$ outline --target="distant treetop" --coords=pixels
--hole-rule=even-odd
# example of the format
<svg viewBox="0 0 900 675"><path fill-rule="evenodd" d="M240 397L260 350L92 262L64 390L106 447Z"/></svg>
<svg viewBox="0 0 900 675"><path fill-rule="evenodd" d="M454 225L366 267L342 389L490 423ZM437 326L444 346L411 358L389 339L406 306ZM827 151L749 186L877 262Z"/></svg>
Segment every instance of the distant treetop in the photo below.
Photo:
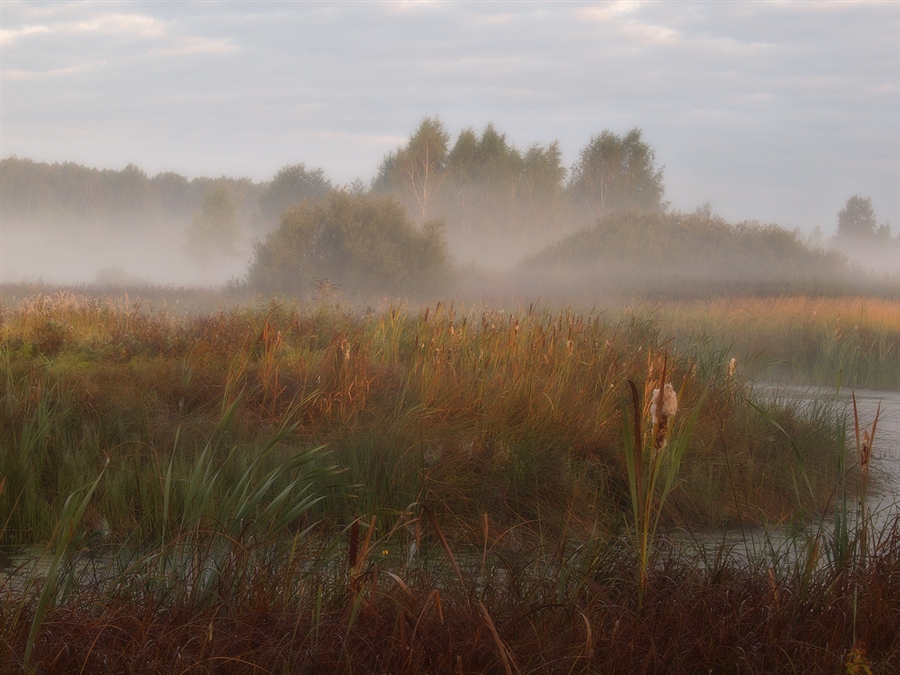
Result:
<svg viewBox="0 0 900 675"><path fill-rule="evenodd" d="M324 198L332 188L331 182L326 178L322 169L307 169L304 163L292 165L286 165L278 171L267 188L259 198L258 202L261 214L264 218L273 222L277 222L283 211L298 205L305 199L310 198L316 200Z"/></svg>

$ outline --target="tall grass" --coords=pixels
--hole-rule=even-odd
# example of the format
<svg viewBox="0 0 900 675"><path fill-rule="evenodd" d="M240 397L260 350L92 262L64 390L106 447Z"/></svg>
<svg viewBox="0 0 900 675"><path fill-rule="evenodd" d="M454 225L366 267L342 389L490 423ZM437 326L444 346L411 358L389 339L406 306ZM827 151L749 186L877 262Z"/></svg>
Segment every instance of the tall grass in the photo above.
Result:
<svg viewBox="0 0 900 675"><path fill-rule="evenodd" d="M642 404L635 383L628 379L631 397L632 419L628 419L627 404L623 404L623 432L632 510L632 525L635 549L637 553L640 588L638 604L642 605L645 590L648 586L652 552L661 514L674 485L686 448L700 409L701 398L684 428L670 446L669 437L672 433L677 411L677 396L667 377L667 354L664 353L657 386L651 393L652 379L648 378Z"/></svg>
<svg viewBox="0 0 900 675"><path fill-rule="evenodd" d="M258 454L267 435L287 418L297 423L284 448L325 445L345 474L316 512L344 523L363 512L401 512L414 501L463 519L484 514L509 525L536 519L556 527L591 527L597 517L615 525L629 496L618 392L626 379L645 387L647 355L668 343L652 317L531 308L513 312L439 304L419 312L397 307L364 317L336 307L267 304L196 316L178 316L141 306L62 295L32 299L5 313L0 339L2 417L0 472L8 480L2 506L19 505L9 523L6 541L46 541L64 495L91 480L110 457L104 485L87 516L89 523L103 519L114 533L152 530L160 506L155 489L177 439L176 470L187 473L204 451L221 458L224 470L240 475L242 458ZM791 469L789 463L762 461L760 456L783 457L790 444L772 432L747 399L750 394L738 377L730 376L726 352L697 353L672 347L669 369L686 407L697 406L700 392L709 389L694 436L696 448L684 462L686 484L704 492L674 504L662 518L714 523L733 517L733 504L772 504L744 518L783 517ZM834 425L807 421L789 405L770 411L827 473ZM812 477L817 488L806 511L820 510L831 487ZM596 511L564 525L572 503L591 504ZM230 410L231 423L223 428L219 420ZM727 477L729 462L737 481Z"/></svg>
<svg viewBox="0 0 900 675"><path fill-rule="evenodd" d="M778 559L752 563L723 549L711 558L673 547L658 553L645 583L636 576L633 552L627 538L598 537L576 542L564 536L527 542L485 518L478 529L479 544L444 532L437 516L421 519L421 546L411 559L406 553L403 529L373 535L373 518L361 532L355 564L348 557L352 536L330 541L318 536L232 542L224 554L208 546L206 533L185 531L181 544L195 538L192 557L177 558L183 577L161 576L159 562L181 554L177 545L152 550L103 576L89 575L83 565L65 602L42 610L38 638L28 642L38 603L7 595L0 602L6 621L0 625L0 669L14 672L28 643L34 645L29 662L35 672L320 672L328 670L363 672L637 672L664 673L723 672L778 673L861 672L890 673L900 665L900 530L896 521L875 540L870 556L850 568L821 562L811 567L780 565Z"/></svg>
<svg viewBox="0 0 900 675"><path fill-rule="evenodd" d="M3 313L0 442L0 537L10 547L51 540L55 532L72 532L52 576L15 552L0 584L0 672L20 669L24 659L34 672L679 672L890 672L900 664L900 524L867 534L867 553L848 565L826 555L825 536L858 538L859 527L848 517L845 531L829 530L839 485L854 499L854 466L840 465L843 430L829 409L755 397L727 350L679 347L652 316L525 308L513 311L440 304L419 312L396 306L364 316L335 306L272 305L187 316L134 304L63 296L32 299ZM823 524L792 557L776 549L754 560L722 546L712 552L659 535L670 527L791 521ZM678 383L678 407L687 413L663 435L645 422L654 387L664 391L666 382ZM650 374L647 363L663 348L669 357ZM68 580L64 597L53 590L60 576Z"/></svg>
<svg viewBox="0 0 900 675"><path fill-rule="evenodd" d="M738 359L745 371L757 377L818 385L892 389L900 388L900 301L871 298L839 298L794 296L775 298L738 297L702 302L669 303L656 308L653 314L666 332L684 345L702 343L726 350Z"/></svg>

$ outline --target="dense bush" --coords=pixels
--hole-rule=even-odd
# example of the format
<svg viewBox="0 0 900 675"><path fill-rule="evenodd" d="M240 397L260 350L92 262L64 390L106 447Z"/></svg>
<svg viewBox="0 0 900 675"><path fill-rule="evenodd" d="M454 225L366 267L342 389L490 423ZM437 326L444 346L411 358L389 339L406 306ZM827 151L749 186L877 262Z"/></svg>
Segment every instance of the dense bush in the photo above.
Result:
<svg viewBox="0 0 900 675"><path fill-rule="evenodd" d="M841 293L866 281L838 253L809 248L799 235L775 225L763 225L753 222L732 224L702 209L692 213L623 212L610 214L598 220L594 227L574 234L526 260L520 267L519 276L544 292L592 289L596 292L624 289L634 293L665 297L742 294L764 295Z"/></svg>
<svg viewBox="0 0 900 675"><path fill-rule="evenodd" d="M419 293L434 287L450 271L440 222L429 221L420 229L409 220L403 207L393 198L336 190L321 202L306 201L283 215L281 225L264 242L258 243L248 274L248 283L252 288L265 292L308 292L318 283L326 281L352 293Z"/></svg>

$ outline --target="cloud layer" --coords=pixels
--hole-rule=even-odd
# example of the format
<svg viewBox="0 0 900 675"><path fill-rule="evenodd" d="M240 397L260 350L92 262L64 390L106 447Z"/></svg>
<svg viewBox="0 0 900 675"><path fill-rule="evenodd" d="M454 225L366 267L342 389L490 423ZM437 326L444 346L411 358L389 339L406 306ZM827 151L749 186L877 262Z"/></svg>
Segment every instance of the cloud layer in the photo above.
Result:
<svg viewBox="0 0 900 675"><path fill-rule="evenodd" d="M2 154L120 168L131 161L151 172L173 170L190 175L245 175L260 180L270 178L282 164L302 162L323 168L337 182L371 178L385 153L401 144L423 116L438 114L451 132L492 122L518 146L557 140L569 164L592 136L607 128L620 133L639 126L666 168L667 197L675 208L691 209L707 201L726 218L777 222L790 228L834 230L837 212L852 193L871 197L880 218L900 226L900 5L894 2L464 3L420 2L366 3L21 3L4 1L0 6L0 49L2 53Z"/></svg>

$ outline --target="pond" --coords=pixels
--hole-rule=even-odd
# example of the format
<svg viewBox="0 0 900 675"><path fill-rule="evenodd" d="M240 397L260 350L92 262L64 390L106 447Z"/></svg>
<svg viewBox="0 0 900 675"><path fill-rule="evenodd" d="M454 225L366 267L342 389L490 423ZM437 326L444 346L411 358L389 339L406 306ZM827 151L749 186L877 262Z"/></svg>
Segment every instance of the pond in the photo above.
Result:
<svg viewBox="0 0 900 675"><path fill-rule="evenodd" d="M860 430L871 430L877 413L878 418L870 466L870 487L868 497L868 509L871 519L870 531L875 539L900 517L900 391L884 390L845 390L838 393L816 388L766 384L757 387L763 401L775 398L812 406L825 402L846 420L848 434L847 447L847 469L855 469L858 463L854 427L852 393L856 398ZM820 514L821 521L804 526L775 524L768 526L720 528L703 531L687 531L669 532L664 538L671 547L690 553L716 554L726 551L736 558L752 562L791 564L807 550L813 538L825 531L829 535L834 531L835 513ZM852 528L859 518L858 500L854 499L848 505L849 524Z"/></svg>
<svg viewBox="0 0 900 675"><path fill-rule="evenodd" d="M855 392L861 429L871 429L873 420L878 411L878 418L873 447L872 466L879 481L878 490L870 500L870 509L877 524L884 525L897 516L900 508L900 391L891 391L858 390ZM848 426L852 433L852 407L849 396L846 396L845 409L850 421Z"/></svg>

